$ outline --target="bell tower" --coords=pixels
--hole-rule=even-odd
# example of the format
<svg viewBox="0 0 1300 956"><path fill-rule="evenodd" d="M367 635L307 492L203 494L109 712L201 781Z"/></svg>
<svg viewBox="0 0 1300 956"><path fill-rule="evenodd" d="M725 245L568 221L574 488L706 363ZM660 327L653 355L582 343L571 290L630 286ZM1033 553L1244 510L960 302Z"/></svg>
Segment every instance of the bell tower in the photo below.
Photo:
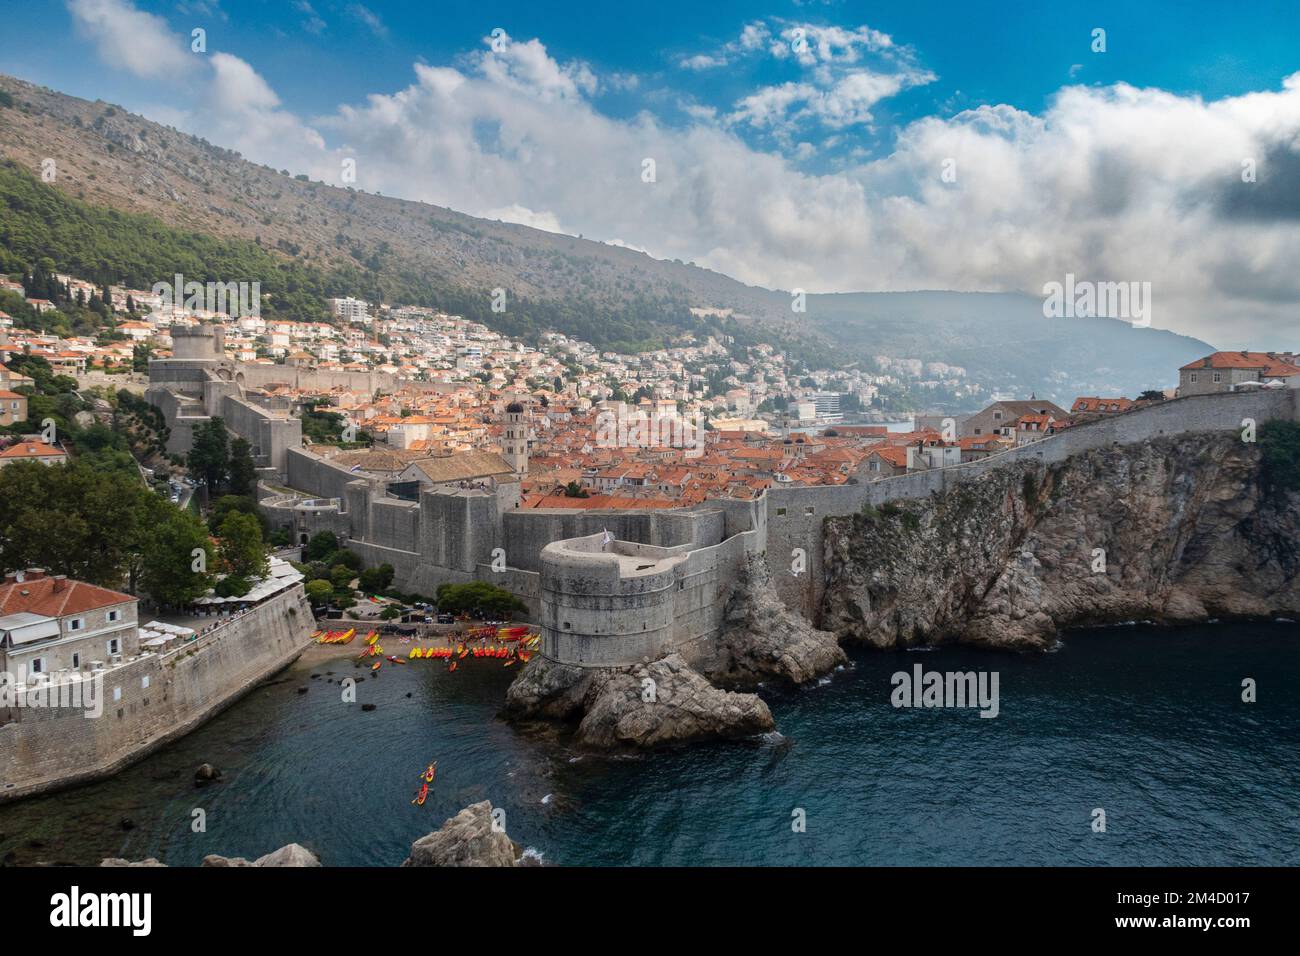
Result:
<svg viewBox="0 0 1300 956"><path fill-rule="evenodd" d="M529 424L525 406L516 400L512 400L506 405L503 441L503 457L519 477L528 473L528 452Z"/></svg>

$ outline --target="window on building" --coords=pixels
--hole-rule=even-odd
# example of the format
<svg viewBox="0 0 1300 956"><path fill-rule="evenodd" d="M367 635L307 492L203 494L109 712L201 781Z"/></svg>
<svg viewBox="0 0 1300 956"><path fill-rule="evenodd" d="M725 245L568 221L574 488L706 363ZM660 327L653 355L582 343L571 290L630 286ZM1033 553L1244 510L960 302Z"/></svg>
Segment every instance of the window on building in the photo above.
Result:
<svg viewBox="0 0 1300 956"><path fill-rule="evenodd" d="M1189 372L1189 383L1198 383L1198 372Z"/></svg>
<svg viewBox="0 0 1300 956"><path fill-rule="evenodd" d="M80 669L81 663L80 653L73 653L71 657L71 665L73 669Z"/></svg>
<svg viewBox="0 0 1300 956"><path fill-rule="evenodd" d="M45 664L45 660L42 658L33 658L29 664L30 673L34 675L36 674L45 673L46 669Z"/></svg>
<svg viewBox="0 0 1300 956"><path fill-rule="evenodd" d="M69 621L69 631L77 631L83 629L85 625L85 621L84 618L74 618Z"/></svg>
<svg viewBox="0 0 1300 956"><path fill-rule="evenodd" d="M118 622L121 618L121 610L110 610L107 614L107 618L108 622Z"/></svg>
<svg viewBox="0 0 1300 956"><path fill-rule="evenodd" d="M1222 380L1222 373L1217 371L1213 373L1213 383L1220 383Z"/></svg>
<svg viewBox="0 0 1300 956"><path fill-rule="evenodd" d="M120 639L115 638L107 641L107 650L109 655L116 655L120 653Z"/></svg>

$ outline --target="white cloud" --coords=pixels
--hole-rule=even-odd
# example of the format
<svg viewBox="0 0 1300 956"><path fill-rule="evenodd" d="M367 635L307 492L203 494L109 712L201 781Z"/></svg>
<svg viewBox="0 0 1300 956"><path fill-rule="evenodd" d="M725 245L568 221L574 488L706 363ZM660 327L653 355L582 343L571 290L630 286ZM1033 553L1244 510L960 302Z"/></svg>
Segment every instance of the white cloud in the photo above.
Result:
<svg viewBox="0 0 1300 956"><path fill-rule="evenodd" d="M789 82L776 86L765 87L740 100L728 118L732 122L746 123L757 128L783 128L788 124L799 126L812 120L832 129L868 123L872 120L871 110L876 104L908 87L932 82L936 77L928 72L879 73L865 68L845 73L825 87L809 82Z"/></svg>
<svg viewBox="0 0 1300 956"><path fill-rule="evenodd" d="M561 228L558 218L552 212L537 212L519 204L514 204L506 207L486 211L482 216L489 219L498 219L504 222L519 224L550 232L564 234L565 230Z"/></svg>
<svg viewBox="0 0 1300 956"><path fill-rule="evenodd" d="M93 42L101 59L111 67L122 67L136 76L147 79L173 78L190 70L196 65L186 43L181 37L173 33L162 18L139 10L124 0L68 0L68 8L78 32Z"/></svg>
<svg viewBox="0 0 1300 956"><path fill-rule="evenodd" d="M775 59L802 71L797 79L763 86L736 101L726 120L772 133L779 145L792 147L795 139L810 122L832 129L871 123L875 104L908 88L932 83L936 75L915 65L911 51L898 46L889 35L865 25L851 29L774 19L770 22L756 21L745 25L739 38L714 51L679 57L678 65L687 70L706 71L742 60Z"/></svg>
<svg viewBox="0 0 1300 956"><path fill-rule="evenodd" d="M209 140L237 149L246 156L279 167L306 168L320 178L337 181L340 170L339 161L330 159L322 136L291 113L280 108L280 100L266 82L248 63L233 55L217 52L209 57L212 74L200 104L189 125L196 128Z"/></svg>
<svg viewBox="0 0 1300 956"><path fill-rule="evenodd" d="M294 7L304 16L300 26L307 32L318 35L326 29L327 24L319 15L308 0L295 0Z"/></svg>
<svg viewBox="0 0 1300 956"><path fill-rule="evenodd" d="M374 35L385 40L389 35L389 30L380 17L367 7L359 3L349 4L348 12L368 27Z"/></svg>

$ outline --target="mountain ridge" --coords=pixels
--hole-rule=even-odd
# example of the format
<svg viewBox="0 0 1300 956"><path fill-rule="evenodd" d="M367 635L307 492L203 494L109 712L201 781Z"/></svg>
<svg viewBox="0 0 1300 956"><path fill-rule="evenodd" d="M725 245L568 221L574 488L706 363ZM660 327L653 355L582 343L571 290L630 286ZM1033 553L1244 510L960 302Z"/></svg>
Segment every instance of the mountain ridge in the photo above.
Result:
<svg viewBox="0 0 1300 956"><path fill-rule="evenodd" d="M875 353L964 366L992 387L1057 392L1138 389L1169 384L1173 369L1212 348L1197 339L1107 319L1043 320L1039 299L1016 293L946 291L809 293L804 313L793 311L791 293L756 287L695 265L656 258L626 247L476 217L434 205L310 181L244 159L240 154L102 102L85 100L0 74L0 156L39 174L43 159L55 160L54 189L87 203L155 217L170 227L256 243L282 260L322 272L321 288L338 287L334 294L442 307L524 339L548 327L591 340L597 347L636 351L662 347L686 333L732 336L740 345L766 341L811 364L843 365L870 361ZM490 312L491 293L499 287L508 290L507 314ZM693 315L691 309L717 309L724 315Z"/></svg>

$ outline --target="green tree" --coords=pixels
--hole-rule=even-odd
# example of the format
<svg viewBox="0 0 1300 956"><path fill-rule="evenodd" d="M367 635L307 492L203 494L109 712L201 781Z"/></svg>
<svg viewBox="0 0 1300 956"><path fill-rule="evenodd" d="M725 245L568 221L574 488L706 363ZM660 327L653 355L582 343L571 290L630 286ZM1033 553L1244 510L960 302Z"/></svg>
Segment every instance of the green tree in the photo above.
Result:
<svg viewBox="0 0 1300 956"><path fill-rule="evenodd" d="M330 581L319 579L308 581L305 587L306 594L312 605L319 607L328 603L333 596L333 586Z"/></svg>
<svg viewBox="0 0 1300 956"><path fill-rule="evenodd" d="M243 437L236 437L230 442L228 487L231 494L241 496L253 496L256 484L256 467L251 454L251 444Z"/></svg>
<svg viewBox="0 0 1300 956"><path fill-rule="evenodd" d="M385 563L376 568L366 569L361 572L359 582L360 590L369 593L375 593L385 591L391 586L395 573L392 565Z"/></svg>
<svg viewBox="0 0 1300 956"><path fill-rule="evenodd" d="M230 462L229 435L221 417L214 417L193 428L191 448L187 457L187 467L191 476L206 486L211 497L228 478Z"/></svg>
<svg viewBox="0 0 1300 956"><path fill-rule="evenodd" d="M139 575L139 587L158 603L176 606L188 604L205 593L212 586L213 576L208 568L214 565L214 556L206 529L199 519L189 511L180 510L159 499L159 503L165 506L148 532ZM202 551L202 562L196 562L196 551Z"/></svg>
<svg viewBox="0 0 1300 956"><path fill-rule="evenodd" d="M255 516L232 511L220 526L220 556L229 575L243 578L265 576L269 566L263 543L261 525Z"/></svg>
<svg viewBox="0 0 1300 956"><path fill-rule="evenodd" d="M440 611L454 614L463 613L482 614L494 617L500 617L527 610L526 605L507 590L486 582L476 581L463 584L442 584L437 589L437 604Z"/></svg>
<svg viewBox="0 0 1300 956"><path fill-rule="evenodd" d="M211 504L208 515L208 528L215 535L219 534L220 527L231 513L241 513L251 515L257 518L262 527L264 539L267 533L268 525L267 519L252 497L231 494L218 497Z"/></svg>
<svg viewBox="0 0 1300 956"><path fill-rule="evenodd" d="M139 482L138 476L121 470L99 471L93 463L80 460L68 465L50 466L22 462L0 469L0 562L6 571L37 566L100 586L117 589L132 586L133 558L146 548L146 532L156 517L157 497Z"/></svg>
<svg viewBox="0 0 1300 956"><path fill-rule="evenodd" d="M339 550L339 543L336 535L331 531L322 531L311 537L302 552L302 558L304 562L320 561Z"/></svg>

